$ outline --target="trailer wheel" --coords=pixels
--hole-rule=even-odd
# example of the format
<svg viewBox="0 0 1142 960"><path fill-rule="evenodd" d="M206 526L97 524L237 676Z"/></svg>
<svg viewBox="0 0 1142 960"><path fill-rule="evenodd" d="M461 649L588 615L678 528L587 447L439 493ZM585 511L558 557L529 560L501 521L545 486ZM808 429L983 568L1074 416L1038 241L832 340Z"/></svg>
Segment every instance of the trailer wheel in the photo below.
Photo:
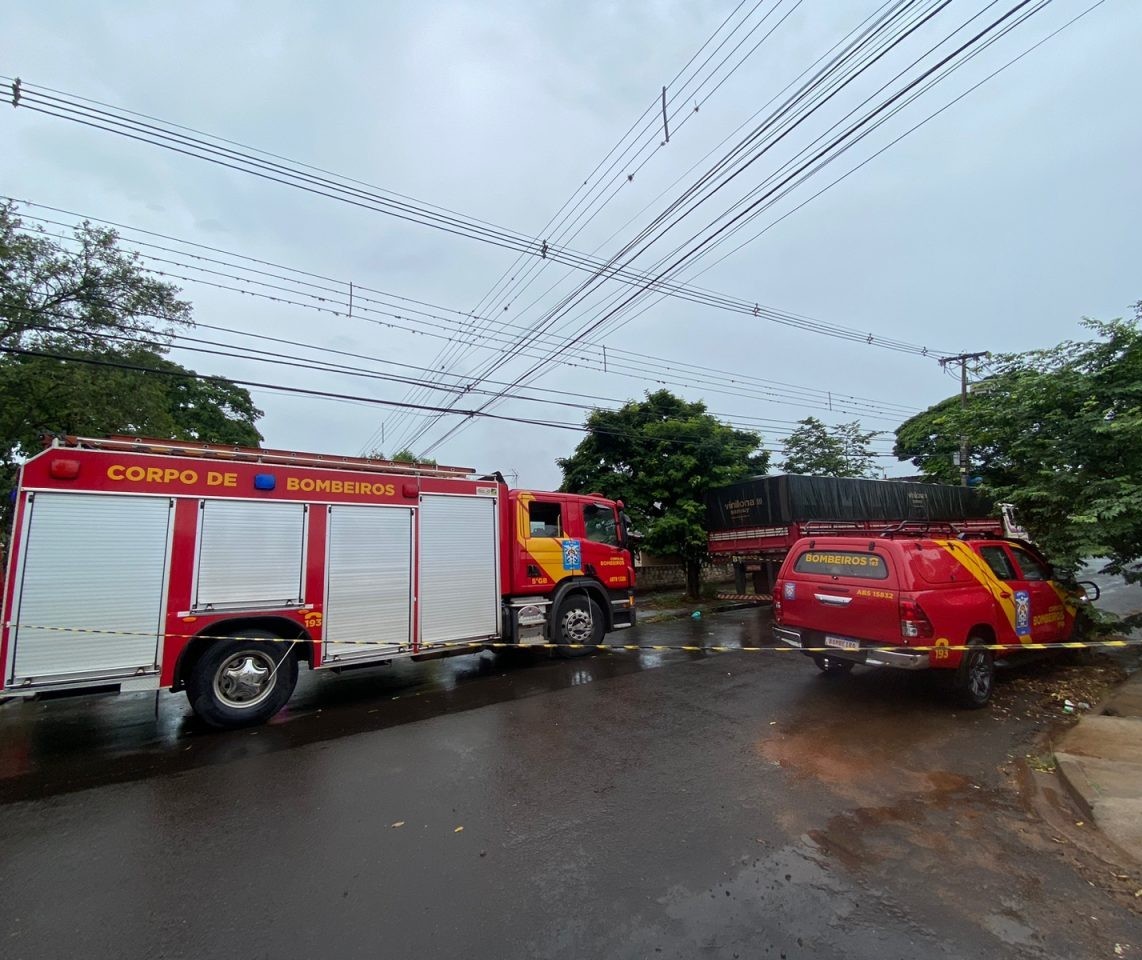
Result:
<svg viewBox="0 0 1142 960"><path fill-rule="evenodd" d="M265 630L248 630L243 638L231 640L221 640L207 649L194 666L187 683L188 698L194 711L206 723L219 729L261 724L279 711L292 695L298 676L298 665L290 645Z"/></svg>
<svg viewBox="0 0 1142 960"><path fill-rule="evenodd" d="M603 639L605 628L604 616L598 604L584 594L568 595L560 605L553 631L552 642L560 645L555 648L555 656L569 658L591 655ZM583 645L575 649L564 645Z"/></svg>
<svg viewBox="0 0 1142 960"><path fill-rule="evenodd" d="M993 692L995 671L993 652L982 647L987 641L977 636L968 639L969 649L964 652L961 662L955 673L954 688L962 704L970 709L977 709L986 706Z"/></svg>

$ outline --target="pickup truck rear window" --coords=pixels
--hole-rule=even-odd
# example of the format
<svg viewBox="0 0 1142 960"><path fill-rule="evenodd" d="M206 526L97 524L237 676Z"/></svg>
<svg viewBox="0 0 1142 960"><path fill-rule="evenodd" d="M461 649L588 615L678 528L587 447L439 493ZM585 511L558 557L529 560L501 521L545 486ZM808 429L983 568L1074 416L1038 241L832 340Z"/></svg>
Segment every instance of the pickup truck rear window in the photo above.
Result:
<svg viewBox="0 0 1142 960"><path fill-rule="evenodd" d="M801 553L794 566L795 572L860 579L883 580L889 577L886 561L882 556L860 551L828 551L810 550Z"/></svg>

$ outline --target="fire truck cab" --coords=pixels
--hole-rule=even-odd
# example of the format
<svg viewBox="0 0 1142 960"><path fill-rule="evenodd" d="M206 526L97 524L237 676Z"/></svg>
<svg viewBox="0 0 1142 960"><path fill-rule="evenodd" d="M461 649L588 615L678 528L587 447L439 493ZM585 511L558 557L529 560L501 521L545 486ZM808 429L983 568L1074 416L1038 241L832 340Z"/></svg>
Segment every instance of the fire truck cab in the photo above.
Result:
<svg viewBox="0 0 1142 960"><path fill-rule="evenodd" d="M0 645L0 691L14 696L97 688L185 690L197 715L219 728L264 722L287 703L302 664L332 670L477 651L491 645L558 644L561 652L588 652L606 633L635 623L634 572L621 503L598 496L509 490L500 476L476 477L467 469L121 437L100 439L60 438L23 466L8 554Z"/></svg>

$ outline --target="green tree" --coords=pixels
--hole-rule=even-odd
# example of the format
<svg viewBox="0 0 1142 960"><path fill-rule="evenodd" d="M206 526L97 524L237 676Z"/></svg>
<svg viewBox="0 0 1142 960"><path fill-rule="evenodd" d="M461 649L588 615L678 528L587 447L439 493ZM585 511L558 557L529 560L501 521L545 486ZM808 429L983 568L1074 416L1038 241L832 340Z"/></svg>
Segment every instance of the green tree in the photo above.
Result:
<svg viewBox="0 0 1142 960"><path fill-rule="evenodd" d="M26 226L11 204L0 204L0 472L11 485L18 462L39 450L42 433L90 434L122 433L250 446L257 446L262 438L254 425L261 414L247 391L223 378L202 379L165 356L175 330L191 325L190 305L179 298L179 288L152 278L134 255L119 249L116 233L82 224L70 239L62 240Z"/></svg>
<svg viewBox="0 0 1142 960"><path fill-rule="evenodd" d="M392 461L399 462L431 466L437 466L437 460L429 458L418 458L411 449L407 447L393 454Z"/></svg>
<svg viewBox="0 0 1142 960"><path fill-rule="evenodd" d="M148 347L77 350L66 343L48 341L40 345L53 356L14 356L0 360L0 435L4 440L8 466L39 450L44 433L87 435L119 433L257 447L262 439L254 424L261 414L246 390L218 377L206 380ZM98 365L104 362L142 367L158 373Z"/></svg>
<svg viewBox="0 0 1142 960"><path fill-rule="evenodd" d="M437 460L430 458L426 458L422 459L417 457L410 448L406 447L387 458L381 449L375 448L365 455L368 459L379 460L388 460L391 462L414 464L430 466L437 466Z"/></svg>
<svg viewBox="0 0 1142 960"><path fill-rule="evenodd" d="M755 433L735 429L711 416L702 402L688 402L663 389L615 410L594 410L586 420L587 433L571 456L557 460L564 477L561 489L570 492L596 492L621 500L649 550L681 557L687 568L687 595L696 599L700 591L700 564L706 554L705 499L707 489L767 471L770 455L759 449L761 438Z"/></svg>
<svg viewBox="0 0 1142 960"><path fill-rule="evenodd" d="M859 421L839 424L831 428L815 417L808 417L800 421L783 446L785 457L782 467L788 473L818 476L849 477L870 477L875 475L875 460L869 445L878 433L861 431Z"/></svg>
<svg viewBox="0 0 1142 960"><path fill-rule="evenodd" d="M1096 339L1064 342L1053 348L1000 356L990 361L991 375L974 389L965 408L953 397L908 420L897 429L896 455L917 465L925 474L945 480L961 435L969 438L973 473L996 500L1014 502L1024 525L1064 574L1073 572L1085 558L1106 557L1106 572L1122 573L1134 581L1142 577L1142 333L1142 301L1135 308L1135 320L1082 321Z"/></svg>
<svg viewBox="0 0 1142 960"><path fill-rule="evenodd" d="M179 298L180 288L149 276L135 255L119 249L117 233L85 223L78 227L70 239L62 240L27 225L17 214L15 203L0 203L0 347L28 347L62 337L74 348L104 349L109 333L139 337L156 347L164 345L177 328L191 325L191 304Z"/></svg>
<svg viewBox="0 0 1142 960"><path fill-rule="evenodd" d="M958 394L942 401L904 422L895 431L894 453L900 460L909 459L919 468L924 476L933 482L960 484L960 473L957 459L960 451L961 399ZM977 459L981 452L977 450Z"/></svg>

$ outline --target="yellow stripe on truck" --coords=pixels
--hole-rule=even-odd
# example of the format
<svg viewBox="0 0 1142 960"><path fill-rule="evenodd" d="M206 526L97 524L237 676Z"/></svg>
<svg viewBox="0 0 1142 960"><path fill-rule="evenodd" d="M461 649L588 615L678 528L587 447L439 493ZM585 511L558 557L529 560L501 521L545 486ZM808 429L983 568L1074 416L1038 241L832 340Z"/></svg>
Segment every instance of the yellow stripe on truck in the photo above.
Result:
<svg viewBox="0 0 1142 960"><path fill-rule="evenodd" d="M532 537L530 529L529 506L535 498L533 494L520 492L517 502L517 537L530 559L538 565L546 577L555 584L572 573L563 569L563 555L562 540L566 538Z"/></svg>
<svg viewBox="0 0 1142 960"><path fill-rule="evenodd" d="M953 540L935 540L937 544L950 552L965 569L982 585L987 588L1002 609L1011 629L1012 634L1016 635L1021 645L1033 642L1031 632L1021 636L1016 633L1016 608L1013 589L1003 581L999 580L983 558L961 541Z"/></svg>

